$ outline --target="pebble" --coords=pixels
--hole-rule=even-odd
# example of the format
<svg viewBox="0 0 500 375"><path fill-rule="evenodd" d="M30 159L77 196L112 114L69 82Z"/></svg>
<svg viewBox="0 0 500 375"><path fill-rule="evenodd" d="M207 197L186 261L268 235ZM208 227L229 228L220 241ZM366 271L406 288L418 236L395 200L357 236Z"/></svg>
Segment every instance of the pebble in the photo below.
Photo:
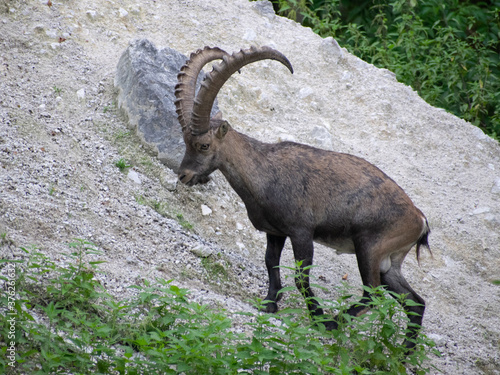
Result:
<svg viewBox="0 0 500 375"><path fill-rule="evenodd" d="M473 216L474 215L477 215L485 213L490 212L490 208L488 207L479 207L472 211Z"/></svg>
<svg viewBox="0 0 500 375"><path fill-rule="evenodd" d="M86 93L85 94L85 89L81 88L83 89L81 89L76 92L78 99L82 100L85 99Z"/></svg>
<svg viewBox="0 0 500 375"><path fill-rule="evenodd" d="M119 17L122 18L126 17L128 16L128 12L124 9L123 8L119 8Z"/></svg>
<svg viewBox="0 0 500 375"><path fill-rule="evenodd" d="M191 252L198 257L205 258L206 258L212 255L214 252L212 249L201 244L190 249Z"/></svg>
<svg viewBox="0 0 500 375"><path fill-rule="evenodd" d="M177 186L178 179L176 174L172 171L168 169L165 170L165 171L160 174L159 179L162 186L166 189L170 191L175 191Z"/></svg>
<svg viewBox="0 0 500 375"><path fill-rule="evenodd" d="M433 340L439 348L445 345L447 341L445 337L441 335L432 333L431 333L427 335L429 339Z"/></svg>
<svg viewBox="0 0 500 375"><path fill-rule="evenodd" d="M92 20L95 20L97 17L97 12L92 10L88 10L86 13L87 17Z"/></svg>
<svg viewBox="0 0 500 375"><path fill-rule="evenodd" d="M309 97L310 96L314 93L314 90L310 87L305 87L300 89L298 95L300 99L304 99Z"/></svg>
<svg viewBox="0 0 500 375"><path fill-rule="evenodd" d="M207 216L212 214L212 209L206 205L202 204L204 205L201 205L201 209L202 213L203 216Z"/></svg>
<svg viewBox="0 0 500 375"><path fill-rule="evenodd" d="M127 176L130 180L139 185L141 184L141 179L139 173L138 173L134 170L133 169L129 169Z"/></svg>
<svg viewBox="0 0 500 375"><path fill-rule="evenodd" d="M498 179L497 177L492 188L491 189L491 193L494 194L500 194L500 176Z"/></svg>

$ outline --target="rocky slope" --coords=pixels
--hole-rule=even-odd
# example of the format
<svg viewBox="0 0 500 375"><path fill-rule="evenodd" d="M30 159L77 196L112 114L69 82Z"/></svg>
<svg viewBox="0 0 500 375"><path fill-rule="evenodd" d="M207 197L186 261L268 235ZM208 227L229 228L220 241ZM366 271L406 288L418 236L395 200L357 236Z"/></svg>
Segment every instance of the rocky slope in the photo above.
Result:
<svg viewBox="0 0 500 375"><path fill-rule="evenodd" d="M207 186L189 188L177 185L175 174L159 162L152 150L143 144L117 106L114 85L116 65L131 40L147 38L157 46L167 46L186 54L205 45L216 45L230 52L253 44L273 46L285 54L294 66L295 75L269 61L253 64L228 82L218 97L220 108L234 127L264 141L294 140L328 149L355 154L373 162L399 183L427 216L432 229L430 240L434 257L425 256L419 268L411 252L404 269L407 279L429 303L423 327L444 355L431 361L444 374L500 374L500 288L490 282L500 278L500 146L471 125L422 101L412 89L397 82L391 72L377 69L347 53L331 39L323 39L292 21L275 16L269 2L181 0L168 1L138 0L53 1L50 8L45 0L0 0L0 231L7 239L0 248L1 258L20 257L19 246L35 245L55 259L68 250L66 244L76 237L92 241L105 252L102 280L110 290L120 294L131 281L155 277L172 278L194 291L195 298L222 303L232 310L251 309L244 301L254 295L264 296L267 280L263 264L264 236L251 227L242 204L218 172ZM340 256L317 245L314 274L325 287L332 289L346 272L352 285L360 284L354 257ZM200 255L211 254L212 262L225 267L228 277L214 277L202 263ZM134 167L124 174L114 164L123 158ZM291 266L290 250L282 261Z"/></svg>

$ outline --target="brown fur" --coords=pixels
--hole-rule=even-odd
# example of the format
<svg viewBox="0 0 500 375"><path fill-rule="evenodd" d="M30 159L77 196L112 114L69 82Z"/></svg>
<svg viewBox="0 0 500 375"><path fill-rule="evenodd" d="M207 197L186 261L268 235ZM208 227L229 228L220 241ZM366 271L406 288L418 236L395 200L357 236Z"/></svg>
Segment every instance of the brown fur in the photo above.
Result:
<svg viewBox="0 0 500 375"><path fill-rule="evenodd" d="M309 284L307 267L313 263L313 242L319 242L342 252L355 253L364 285L375 287L383 284L390 290L407 296L422 306L406 306L411 322L421 325L425 302L409 285L401 274L401 264L412 247L416 245L418 260L421 246L428 246L427 240L429 229L426 218L399 186L378 168L363 159L352 155L327 151L296 143L286 142L274 144L262 143L234 130L220 115L205 125L197 123L196 131L190 132L189 123L185 128L186 153L179 170L179 180L188 185L208 182L210 173L219 169L246 205L249 218L255 228L266 233L268 241L265 259L270 282L266 310L270 312L277 311L278 292L282 287L278 268L281 253L286 239L290 238L296 261L300 262L305 277L297 278L297 286L306 298L314 296ZM412 348L419 329L410 327L406 346ZM313 299L308 305L312 316L322 315L323 311ZM362 313L366 307L354 304L347 313L354 315ZM239 56L232 55L235 61L229 60L226 65L240 68ZM335 329L338 323L334 320L326 323L327 329ZM231 72L224 71L224 66L216 68L218 75L222 69L225 77L229 77ZM362 301L369 304L370 297L365 291ZM181 90L179 94L181 107L184 98ZM269 58L270 49L266 49L265 58ZM245 55L258 54L258 49ZM216 86L220 88L224 82L219 81ZM252 55L252 62L260 57Z"/></svg>

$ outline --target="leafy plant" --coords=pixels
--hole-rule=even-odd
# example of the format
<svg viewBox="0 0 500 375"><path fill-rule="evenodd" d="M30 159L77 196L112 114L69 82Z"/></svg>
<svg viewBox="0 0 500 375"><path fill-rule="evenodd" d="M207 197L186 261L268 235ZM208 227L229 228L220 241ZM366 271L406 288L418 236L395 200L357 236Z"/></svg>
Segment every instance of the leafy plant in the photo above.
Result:
<svg viewBox="0 0 500 375"><path fill-rule="evenodd" d="M201 260L202 265L205 270L207 275L208 281L217 283L228 283L231 279L230 274L227 270L231 268L231 265L228 260L224 259L221 255L211 255L211 256L203 258Z"/></svg>
<svg viewBox="0 0 500 375"><path fill-rule="evenodd" d="M119 168L121 172L124 172L128 169L132 167L132 165L128 164L128 163L125 159L121 158L115 162L115 166Z"/></svg>
<svg viewBox="0 0 500 375"><path fill-rule="evenodd" d="M344 317L338 331L328 332L309 317L298 292L287 297L287 306L278 314L264 314L256 312L241 313L248 322L243 334L225 311L216 311L206 306L190 301L188 290L175 286L171 280L143 281L142 285L131 285L132 297L119 299L109 294L96 278L102 261L92 260L103 256L92 243L82 240L75 240L64 260L52 260L36 248L22 248L26 259L15 260L16 274L16 296L15 367L7 361L5 341L10 328L5 313L0 321L0 372L8 374L28 373L33 374L71 373L128 374L304 374L403 374L410 368L414 373L425 374L430 370L423 365L434 344L423 335L418 340L415 352L403 362L404 349L400 343L405 333L406 316L402 311L400 304L382 289L371 290L376 296L370 313L358 318L345 316L351 293L345 285L339 290L341 296L335 301L320 301L325 307L335 311ZM7 299L6 287L0 291L0 309L5 310ZM0 275L0 283L8 282L8 278ZM4 267L13 261L4 260L0 265Z"/></svg>

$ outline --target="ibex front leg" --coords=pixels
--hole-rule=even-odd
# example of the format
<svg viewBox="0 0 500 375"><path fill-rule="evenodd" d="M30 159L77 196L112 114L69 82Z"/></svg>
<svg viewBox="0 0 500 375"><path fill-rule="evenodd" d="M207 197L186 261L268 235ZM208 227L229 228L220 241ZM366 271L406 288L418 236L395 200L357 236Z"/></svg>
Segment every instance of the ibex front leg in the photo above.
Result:
<svg viewBox="0 0 500 375"><path fill-rule="evenodd" d="M277 302L281 297L278 293L282 288L280 276L280 271L279 267L281 254L287 237L284 237L267 234L267 246L265 258L266 265L269 277L269 287L268 294L264 299L268 301L272 301L265 304L265 311L269 313L274 313L278 311Z"/></svg>
<svg viewBox="0 0 500 375"><path fill-rule="evenodd" d="M297 267L295 280L296 286L306 300L307 306L312 316L316 316L323 315L323 311L314 297L314 294L311 289L309 279L310 267L313 263L313 259L314 247L312 237L306 236L299 236L291 239L295 260L299 266Z"/></svg>

